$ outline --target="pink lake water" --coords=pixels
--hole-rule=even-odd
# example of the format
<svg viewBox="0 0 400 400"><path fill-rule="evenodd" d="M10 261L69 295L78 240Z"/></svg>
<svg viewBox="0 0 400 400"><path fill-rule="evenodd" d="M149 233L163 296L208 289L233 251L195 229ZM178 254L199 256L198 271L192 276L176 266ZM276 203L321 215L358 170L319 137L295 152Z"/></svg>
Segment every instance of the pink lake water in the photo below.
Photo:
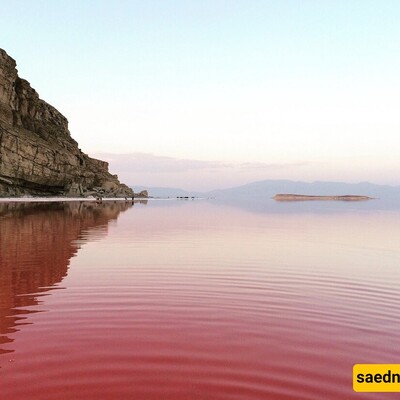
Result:
<svg viewBox="0 0 400 400"><path fill-rule="evenodd" d="M342 205L339 210L313 203L313 209L297 209L295 205L282 204L264 211L203 201L151 201L146 204L104 203L0 204L0 397L13 400L132 399L148 400L263 399L395 399L398 394L382 393L359 394L352 391L352 366L356 363L400 363L400 211L365 209L360 205Z"/></svg>

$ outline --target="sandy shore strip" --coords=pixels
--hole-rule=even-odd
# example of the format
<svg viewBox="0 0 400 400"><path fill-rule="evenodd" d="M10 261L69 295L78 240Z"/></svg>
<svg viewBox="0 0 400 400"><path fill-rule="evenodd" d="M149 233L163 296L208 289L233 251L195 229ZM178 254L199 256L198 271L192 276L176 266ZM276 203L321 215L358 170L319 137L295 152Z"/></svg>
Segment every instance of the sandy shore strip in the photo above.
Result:
<svg viewBox="0 0 400 400"><path fill-rule="evenodd" d="M99 201L94 197L90 196L91 197L33 197L10 197L0 198L0 203L9 202L94 202ZM132 201L132 198L102 198L102 202L111 201ZM148 198L134 198L134 201L149 200Z"/></svg>
<svg viewBox="0 0 400 400"><path fill-rule="evenodd" d="M4 197L0 197L0 203L23 202L87 202L116 202L114 201L123 202L128 202L161 201L167 201L178 200L178 198L173 197L169 198L153 197L143 198L145 197L134 197L132 201L132 197L124 198L125 197L113 198L105 197L101 199L101 201L92 196L87 197ZM203 198L195 198L198 200Z"/></svg>

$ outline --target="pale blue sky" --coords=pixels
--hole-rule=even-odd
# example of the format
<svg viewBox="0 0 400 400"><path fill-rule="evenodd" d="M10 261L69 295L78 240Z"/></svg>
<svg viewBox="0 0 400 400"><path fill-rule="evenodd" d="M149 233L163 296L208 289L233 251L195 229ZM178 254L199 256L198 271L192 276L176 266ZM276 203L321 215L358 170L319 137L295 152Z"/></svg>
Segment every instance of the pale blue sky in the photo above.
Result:
<svg viewBox="0 0 400 400"><path fill-rule="evenodd" d="M20 76L27 79L43 98L69 118L71 134L88 154L124 154L121 162L111 162L111 169L133 184L180 186L191 189L209 189L259 179L337 180L354 182L364 180L380 183L400 184L400 1L339 0L211 1L151 1L4 1L0 0L0 46L17 60ZM161 170L138 171L137 164L150 165L152 160Z"/></svg>

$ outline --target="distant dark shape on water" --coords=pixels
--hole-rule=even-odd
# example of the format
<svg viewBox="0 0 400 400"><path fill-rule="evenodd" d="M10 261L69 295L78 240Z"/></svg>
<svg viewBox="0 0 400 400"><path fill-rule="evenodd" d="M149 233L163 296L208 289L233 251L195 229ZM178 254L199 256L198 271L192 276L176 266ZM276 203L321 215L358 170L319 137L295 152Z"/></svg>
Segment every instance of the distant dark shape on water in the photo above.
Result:
<svg viewBox="0 0 400 400"><path fill-rule="evenodd" d="M311 195L289 194L277 194L272 198L277 201L317 201L333 201L331 200L338 201L361 201L370 200L374 198L368 196L354 195L341 195L325 196Z"/></svg>

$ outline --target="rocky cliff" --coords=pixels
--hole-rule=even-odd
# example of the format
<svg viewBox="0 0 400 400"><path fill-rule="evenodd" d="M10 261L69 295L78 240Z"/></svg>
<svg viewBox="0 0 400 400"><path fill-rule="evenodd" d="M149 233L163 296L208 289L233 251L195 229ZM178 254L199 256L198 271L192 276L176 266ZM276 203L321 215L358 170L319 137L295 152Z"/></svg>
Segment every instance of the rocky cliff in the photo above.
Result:
<svg viewBox="0 0 400 400"><path fill-rule="evenodd" d="M67 119L53 107L40 99L38 94L27 81L18 77L15 60L9 56L4 50L0 49L0 196L39 195L43 196L52 195L79 196L98 194L107 197L133 197L133 191L125 185L120 183L116 175L111 175L108 171L108 163L103 161L91 158L80 150L77 143L70 135Z"/></svg>

